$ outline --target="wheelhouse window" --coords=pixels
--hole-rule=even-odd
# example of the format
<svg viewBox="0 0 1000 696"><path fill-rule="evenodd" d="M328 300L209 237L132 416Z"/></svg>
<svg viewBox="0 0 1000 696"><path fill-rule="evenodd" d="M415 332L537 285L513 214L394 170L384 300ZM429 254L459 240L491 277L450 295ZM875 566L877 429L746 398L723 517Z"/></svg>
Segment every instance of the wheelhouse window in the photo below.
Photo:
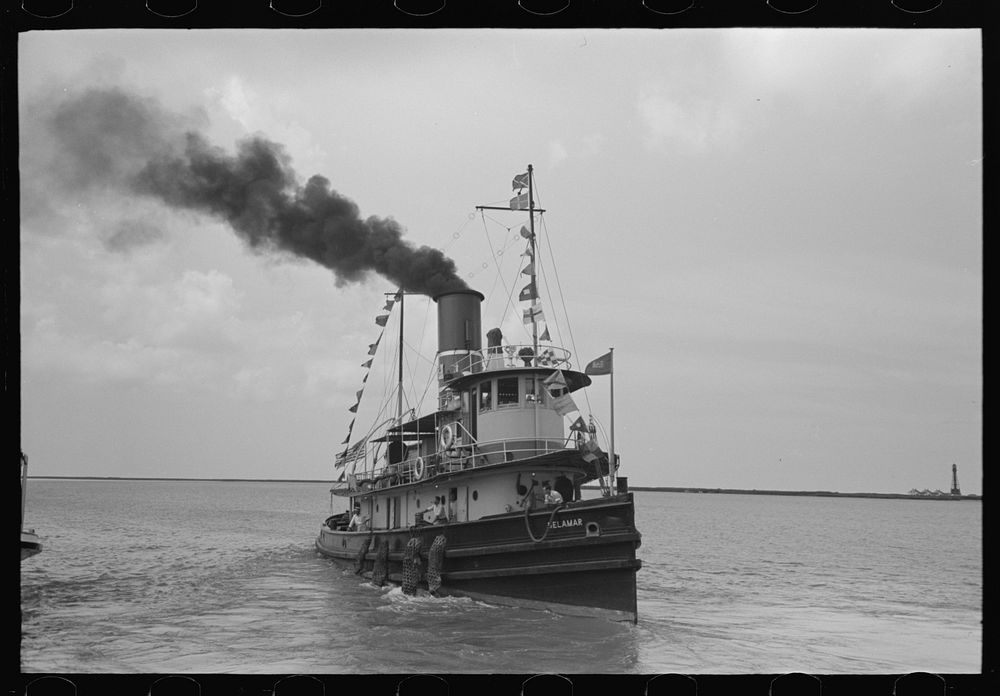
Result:
<svg viewBox="0 0 1000 696"><path fill-rule="evenodd" d="M518 377L512 377L510 378L501 378L497 380L497 404L498 408L509 407L516 407L519 403Z"/></svg>
<svg viewBox="0 0 1000 696"><path fill-rule="evenodd" d="M480 412L492 410L492 381L487 381L480 384L478 390L478 396L479 410Z"/></svg>

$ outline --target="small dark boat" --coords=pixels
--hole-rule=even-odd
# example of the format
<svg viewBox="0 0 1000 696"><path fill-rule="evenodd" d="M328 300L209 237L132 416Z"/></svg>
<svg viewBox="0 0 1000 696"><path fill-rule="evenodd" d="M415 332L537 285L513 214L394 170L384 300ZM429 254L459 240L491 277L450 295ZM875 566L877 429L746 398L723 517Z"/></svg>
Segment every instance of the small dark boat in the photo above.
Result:
<svg viewBox="0 0 1000 696"><path fill-rule="evenodd" d="M578 411L570 394L591 384L591 375L611 375L611 352L581 370L574 367L569 351L552 343L537 300L532 167L513 181L528 191L513 198L510 209L529 213L529 226L520 228L526 247L528 285L513 299L532 303L522 312L530 343L504 345L499 328L487 332L487 348L482 347L481 306L485 296L466 287L436 294L438 346L436 355L438 399L429 414L404 413L399 396L396 415L339 454L335 466L341 475L330 494L344 498L348 511L325 519L314 545L321 554L350 564L375 583L398 582L408 594L423 590L442 595L467 596L495 603L637 622L636 573L642 563L635 557L641 536L634 523L634 502L624 477L616 477L612 415L610 449L600 447L592 415L588 423ZM399 307L400 351L402 357L402 307L405 291L392 294L385 308ZM581 487L599 481L601 496L585 499ZM403 364L400 356L399 368L401 396Z"/></svg>
<svg viewBox="0 0 1000 696"><path fill-rule="evenodd" d="M21 539L21 561L42 551L42 546L39 538L33 529L26 529L24 526L24 515L26 499L27 483L27 470L28 462L27 457L23 452L20 454L21 466L21 527L20 531Z"/></svg>

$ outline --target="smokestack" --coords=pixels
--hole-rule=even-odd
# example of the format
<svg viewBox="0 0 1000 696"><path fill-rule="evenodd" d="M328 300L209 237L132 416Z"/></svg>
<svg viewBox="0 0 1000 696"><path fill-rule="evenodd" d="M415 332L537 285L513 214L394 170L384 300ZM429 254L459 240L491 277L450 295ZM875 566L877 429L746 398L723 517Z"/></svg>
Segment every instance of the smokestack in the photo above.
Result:
<svg viewBox="0 0 1000 696"><path fill-rule="evenodd" d="M154 101L117 89L91 89L60 102L47 124L62 150L57 173L68 188L79 190L104 186L152 197L173 208L208 214L227 223L251 249L289 254L317 262L333 272L338 286L365 279L369 272L378 273L403 289L431 296L468 287L458 275L453 261L437 249L413 245L403 239L404 228L392 218L361 217L357 204L335 191L325 177L316 174L301 185L282 146L256 134L239 142L235 154L229 154Z"/></svg>
<svg viewBox="0 0 1000 696"><path fill-rule="evenodd" d="M480 351L482 347L481 328L481 302L486 298L480 292L470 289L464 289L445 292L432 297L438 306L438 345L439 363L441 367L440 378L443 381L453 378L463 370L480 369L479 361L471 362L467 356L474 351Z"/></svg>

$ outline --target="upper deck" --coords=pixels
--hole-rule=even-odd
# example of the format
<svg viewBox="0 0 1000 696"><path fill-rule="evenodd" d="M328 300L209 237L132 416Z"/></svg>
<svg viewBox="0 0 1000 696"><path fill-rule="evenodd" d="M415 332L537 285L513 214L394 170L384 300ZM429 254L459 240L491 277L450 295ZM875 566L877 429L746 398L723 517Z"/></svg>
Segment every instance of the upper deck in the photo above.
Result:
<svg viewBox="0 0 1000 696"><path fill-rule="evenodd" d="M449 355L443 356L440 362L440 375L443 389L452 390L460 390L484 376L484 373L507 372L544 371L550 373L556 370L562 370L569 392L591 385L591 378L583 373L573 370L570 351L560 347L540 345L536 356L533 345L512 345L491 347L484 350L454 351Z"/></svg>

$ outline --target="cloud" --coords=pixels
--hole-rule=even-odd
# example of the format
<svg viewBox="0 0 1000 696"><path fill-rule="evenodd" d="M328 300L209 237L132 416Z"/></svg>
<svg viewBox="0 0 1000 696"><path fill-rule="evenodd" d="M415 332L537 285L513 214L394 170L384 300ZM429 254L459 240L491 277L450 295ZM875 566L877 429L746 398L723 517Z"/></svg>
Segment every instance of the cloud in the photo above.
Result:
<svg viewBox="0 0 1000 696"><path fill-rule="evenodd" d="M166 235L162 228L143 219L127 219L116 222L110 234L104 241L105 246L111 251L126 252L164 240Z"/></svg>
<svg viewBox="0 0 1000 696"><path fill-rule="evenodd" d="M336 320L323 315L315 319L303 313L277 313L249 304L229 276L218 271L186 271L171 282L155 281L121 261L96 293L84 292L77 305L34 299L22 308L22 369L29 380L33 374L56 374L65 379L90 384L144 384L177 391L213 392L224 396L263 403L296 396L310 398L322 397L330 405L343 402L345 393L357 388L366 338L341 331L340 338L357 344L357 353L346 358L329 351Z"/></svg>
<svg viewBox="0 0 1000 696"><path fill-rule="evenodd" d="M85 383L113 382L150 382L163 386L198 382L206 376L203 362L195 360L173 347L144 344L134 337L121 340L102 339L68 331L51 318L40 320L23 332L22 369L29 379L32 372L47 374L68 374Z"/></svg>
<svg viewBox="0 0 1000 696"><path fill-rule="evenodd" d="M727 86L733 93L764 100L774 97L793 96L800 107L816 113L847 101L859 107L872 100L902 105L917 99L938 99L956 80L973 79L978 75L980 55L975 43L969 41L969 30L887 30L750 29L724 33L723 40L728 77Z"/></svg>
<svg viewBox="0 0 1000 696"><path fill-rule="evenodd" d="M602 133L591 133L577 139L568 146L564 140L556 140L548 143L548 167L553 169L570 158L584 158L593 157L601 154L606 138Z"/></svg>
<svg viewBox="0 0 1000 696"><path fill-rule="evenodd" d="M247 88L243 80L236 76L232 76L226 82L222 89L209 91L209 96L215 98L222 107L225 113L242 125L244 129L248 131L253 130L254 114L258 112L262 106L256 94Z"/></svg>
<svg viewBox="0 0 1000 696"><path fill-rule="evenodd" d="M234 338L228 335L228 321L240 310L240 298L230 277L218 271L205 272L189 270L170 282L156 284L149 281L144 275L126 272L107 281L100 291L103 307L104 330L113 334L125 331L144 344L183 346L200 351L224 351L232 348Z"/></svg>
<svg viewBox="0 0 1000 696"><path fill-rule="evenodd" d="M569 154L564 145L559 141L554 141L549 143L548 149L549 161L548 163L550 168L554 168L567 159Z"/></svg>
<svg viewBox="0 0 1000 696"><path fill-rule="evenodd" d="M601 133L592 133L583 137L581 152L587 156L595 156L602 153L606 137Z"/></svg>
<svg viewBox="0 0 1000 696"><path fill-rule="evenodd" d="M124 381L150 382L162 385L196 385L225 366L237 351L239 340L232 318L239 308L239 298L229 277L217 272L186 271L176 282L155 284L121 264L111 264L110 269L119 271L98 289L89 291L80 283L80 294L72 304L65 302L28 301L22 307L22 366L25 371L56 372L72 376L85 382Z"/></svg>
<svg viewBox="0 0 1000 696"><path fill-rule="evenodd" d="M899 108L912 108L914 101L947 99L958 84L971 82L978 85L981 73L981 52L978 44L968 41L968 30L908 31L900 32L886 48L875 55L872 61L870 82L873 93L890 95Z"/></svg>
<svg viewBox="0 0 1000 696"><path fill-rule="evenodd" d="M292 116L299 107L287 94L269 94L267 99L261 97L260 93L252 88L244 78L238 75L232 75L226 80L224 86L207 89L204 95L207 102L216 106L210 110L214 114L227 116L239 126L238 134L266 133L285 146L288 151L296 153L296 159L300 166L307 170L329 166L330 158L329 153L316 139L316 135ZM222 123L225 119L217 119L221 122L206 129L215 138L223 140L233 137L238 133L227 132Z"/></svg>
<svg viewBox="0 0 1000 696"><path fill-rule="evenodd" d="M723 100L691 95L681 99L668 96L666 89L660 86L647 86L640 89L637 99L636 107L647 145L654 148L665 148L680 147L688 151L699 153L718 147L724 147L735 141L740 129L740 124L734 113Z"/></svg>

